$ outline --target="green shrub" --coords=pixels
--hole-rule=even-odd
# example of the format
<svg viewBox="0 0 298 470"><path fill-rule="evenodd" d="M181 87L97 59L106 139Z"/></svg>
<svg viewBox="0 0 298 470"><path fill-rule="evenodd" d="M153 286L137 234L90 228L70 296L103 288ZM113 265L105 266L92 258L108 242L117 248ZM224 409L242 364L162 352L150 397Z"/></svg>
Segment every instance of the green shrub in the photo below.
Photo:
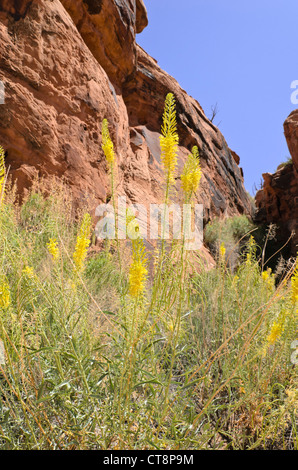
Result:
<svg viewBox="0 0 298 470"><path fill-rule="evenodd" d="M239 255L241 252L250 235L256 228L246 215L241 215L223 219L216 218L206 226L205 230L204 239L215 258L219 258L220 247L223 245L226 251L226 256L229 261L229 266L233 269L235 268L239 260Z"/></svg>

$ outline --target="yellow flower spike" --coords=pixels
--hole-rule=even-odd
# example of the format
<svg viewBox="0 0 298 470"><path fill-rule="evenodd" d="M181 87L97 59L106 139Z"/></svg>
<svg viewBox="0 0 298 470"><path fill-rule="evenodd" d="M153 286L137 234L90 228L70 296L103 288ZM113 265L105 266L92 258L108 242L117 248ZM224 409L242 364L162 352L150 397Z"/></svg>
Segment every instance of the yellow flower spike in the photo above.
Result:
<svg viewBox="0 0 298 470"><path fill-rule="evenodd" d="M292 302L294 305L297 301L298 303L298 257L297 259L296 266L295 270L291 279L291 296Z"/></svg>
<svg viewBox="0 0 298 470"><path fill-rule="evenodd" d="M11 303L10 290L8 283L4 280L3 279L0 285L0 308L3 309L7 309Z"/></svg>
<svg viewBox="0 0 298 470"><path fill-rule="evenodd" d="M79 231L79 236L82 238L88 238L89 240L91 233L91 224L92 222L91 217L89 213L85 213L87 214L84 214L83 218Z"/></svg>
<svg viewBox="0 0 298 470"><path fill-rule="evenodd" d="M165 171L167 175L167 180L168 184L172 184L174 180L177 163L177 159L178 147L179 139L177 131L176 115L175 102L174 94L170 93L166 97L163 118L163 123L161 129L160 143L161 151L161 158Z"/></svg>
<svg viewBox="0 0 298 470"><path fill-rule="evenodd" d="M184 166L183 172L181 176L182 187L185 194L190 196L197 191L201 178L202 174L200 166L198 146L194 146L191 153L188 158Z"/></svg>
<svg viewBox="0 0 298 470"><path fill-rule="evenodd" d="M49 252L52 256L54 260L58 259L60 253L59 251L58 244L56 240L51 238L47 244L48 250Z"/></svg>
<svg viewBox="0 0 298 470"><path fill-rule="evenodd" d="M102 123L102 148L106 157L106 159L109 165L112 166L115 160L115 156L113 143L110 137L109 131L108 128L108 123L107 119L104 119Z"/></svg>
<svg viewBox="0 0 298 470"><path fill-rule="evenodd" d="M29 279L33 279L35 276L34 269L31 267L27 266L23 269L22 273Z"/></svg>
<svg viewBox="0 0 298 470"><path fill-rule="evenodd" d="M143 291L145 286L146 278L148 272L145 265L144 265L142 261L137 261L137 259L134 259L130 268L129 275L129 292L132 297L138 297Z"/></svg>
<svg viewBox="0 0 298 470"><path fill-rule="evenodd" d="M226 248L225 247L224 243L221 243L219 251L220 251L220 257L221 259L225 259Z"/></svg>
<svg viewBox="0 0 298 470"><path fill-rule="evenodd" d="M267 337L267 341L269 345L273 345L281 335L283 330L283 324L280 322L274 322L271 328L271 330L269 336Z"/></svg>
<svg viewBox="0 0 298 470"><path fill-rule="evenodd" d="M75 266L78 271L82 271L84 267L84 262L86 258L89 245L90 245L91 223L91 216L87 212L84 216L82 221L77 239L75 250L73 256Z"/></svg>
<svg viewBox="0 0 298 470"><path fill-rule="evenodd" d="M133 297L137 298L141 294L143 293L147 277L148 272L147 268L147 264L148 260L146 255L143 242L141 238L139 229L139 225L134 215L128 212L127 215L127 229L129 228L133 232L132 243L132 263L130 267L129 274L129 294Z"/></svg>
<svg viewBox="0 0 298 470"><path fill-rule="evenodd" d="M266 285L268 289L268 290L272 290L274 288L275 282L274 276L272 273L272 272L271 268L266 269L268 270L262 272L262 279Z"/></svg>
<svg viewBox="0 0 298 470"><path fill-rule="evenodd" d="M251 264L255 257L256 251L256 243L254 238L251 234L248 245L248 251L246 255L246 264L249 265Z"/></svg>

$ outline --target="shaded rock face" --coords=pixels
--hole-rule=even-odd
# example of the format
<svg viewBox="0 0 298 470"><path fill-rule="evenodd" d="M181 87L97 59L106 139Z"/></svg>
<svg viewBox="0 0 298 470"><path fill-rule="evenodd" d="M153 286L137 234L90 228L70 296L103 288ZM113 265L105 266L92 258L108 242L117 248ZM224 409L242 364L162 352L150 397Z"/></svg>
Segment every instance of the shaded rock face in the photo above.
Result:
<svg viewBox="0 0 298 470"><path fill-rule="evenodd" d="M180 171L193 145L197 145L200 152L203 177L197 200L205 205L205 222L216 216L251 213L251 205L243 185L243 177L237 160L220 132L206 117L198 102L188 95L173 78L160 69L156 62L136 44L136 34L141 32L147 24L147 15L143 0L0 0L0 79L5 83L6 103L0 106L0 143L5 149L12 176L17 179L19 191L30 186L33 178L55 175L65 178L79 201L91 193L97 203L108 201L110 192L106 165L101 146L101 122L107 117L118 160L117 190L121 194L126 194L128 202L146 204L160 202L163 192L159 140L159 135L165 96L169 91L176 95L180 142L179 149L179 167ZM177 178L177 190L181 183Z"/></svg>
<svg viewBox="0 0 298 470"><path fill-rule="evenodd" d="M287 142L293 161L296 170L298 170L298 110L294 110L289 116L286 120L284 124L284 132Z"/></svg>
<svg viewBox="0 0 298 470"><path fill-rule="evenodd" d="M298 110L294 110L289 116L284 124L284 132L292 158L292 163L288 164L281 168L273 174L267 173L263 175L264 182L263 187L256 195L256 200L257 210L255 216L256 222L266 224L273 223L278 225L279 229L279 237L281 242L286 242L293 232L293 235L289 246L291 255L296 256L298 249Z"/></svg>

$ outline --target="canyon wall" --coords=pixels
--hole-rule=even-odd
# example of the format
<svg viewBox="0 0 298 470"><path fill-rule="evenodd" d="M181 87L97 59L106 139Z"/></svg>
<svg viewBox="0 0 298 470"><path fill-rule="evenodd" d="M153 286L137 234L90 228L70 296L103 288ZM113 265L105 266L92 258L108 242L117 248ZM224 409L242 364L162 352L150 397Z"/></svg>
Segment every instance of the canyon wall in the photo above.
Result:
<svg viewBox="0 0 298 470"><path fill-rule="evenodd" d="M282 166L274 174L268 173L263 174L264 183L262 189L256 193L256 199L257 211L255 215L255 221L258 223L268 224L272 223L278 225L278 236L281 243L285 243L292 236L288 246L290 255L296 256L298 249L298 110L294 110L289 116L284 123L284 132L292 159L292 162Z"/></svg>
<svg viewBox="0 0 298 470"><path fill-rule="evenodd" d="M64 179L69 184L78 202L93 194L95 204L109 200L110 192L106 163L101 147L101 124L105 117L108 121L118 160L118 192L127 196L128 202L146 204L160 202L163 192L159 142L159 135L165 97L168 92L175 93L179 136L179 170L194 144L199 148L203 175L197 201L204 204L204 223L215 217L251 213L251 204L243 184L243 177L238 157L229 147L220 131L206 116L199 103L182 89L175 79L162 70L154 59L137 45L136 37L148 24L146 8L142 0L0 0L0 79L5 85L5 104L0 106L0 143L6 151L6 162L20 193L31 185L33 179L55 175ZM179 191L180 181L178 177L175 188Z"/></svg>

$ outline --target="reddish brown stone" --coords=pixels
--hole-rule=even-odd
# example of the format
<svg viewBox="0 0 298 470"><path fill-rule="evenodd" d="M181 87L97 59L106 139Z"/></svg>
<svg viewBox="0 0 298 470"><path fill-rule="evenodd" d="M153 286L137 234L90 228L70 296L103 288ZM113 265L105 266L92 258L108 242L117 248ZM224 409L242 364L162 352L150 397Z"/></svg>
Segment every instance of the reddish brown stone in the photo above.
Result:
<svg viewBox="0 0 298 470"><path fill-rule="evenodd" d="M230 151L234 160L235 161L238 166L240 162L240 158L237 153L230 149Z"/></svg>
<svg viewBox="0 0 298 470"><path fill-rule="evenodd" d="M0 108L0 143L5 149L12 176L19 179L19 190L29 186L34 175L49 177L55 175L67 181L78 199L91 194L98 203L107 200L110 191L106 165L101 146L101 122L106 117L108 121L118 160L118 192L127 195L128 201L146 204L160 202L163 192L159 140L159 135L165 97L168 92L174 93L177 102L178 129L180 138L179 153L179 171L194 144L199 147L203 176L197 200L205 206L205 223L213 217L251 212L251 205L244 188L242 174L222 134L207 118L198 102L187 94L173 78L160 69L156 62L137 45L135 35L147 25L147 14L142 0L21 0L13 2L2 0L0 4L0 79L5 83L6 101ZM179 190L180 182L178 177L175 189Z"/></svg>
<svg viewBox="0 0 298 470"><path fill-rule="evenodd" d="M298 249L298 110L294 110L289 116L284 124L285 135L292 158L293 162L282 167L273 174L267 173L263 175L264 182L263 187L256 195L256 199L257 211L254 219L259 223L263 223L267 224L272 223L277 224L280 228L281 238L284 243L292 233L291 246L291 255L296 256Z"/></svg>
<svg viewBox="0 0 298 470"><path fill-rule="evenodd" d="M284 132L293 161L293 162L298 172L298 109L292 112L287 119L284 124Z"/></svg>

